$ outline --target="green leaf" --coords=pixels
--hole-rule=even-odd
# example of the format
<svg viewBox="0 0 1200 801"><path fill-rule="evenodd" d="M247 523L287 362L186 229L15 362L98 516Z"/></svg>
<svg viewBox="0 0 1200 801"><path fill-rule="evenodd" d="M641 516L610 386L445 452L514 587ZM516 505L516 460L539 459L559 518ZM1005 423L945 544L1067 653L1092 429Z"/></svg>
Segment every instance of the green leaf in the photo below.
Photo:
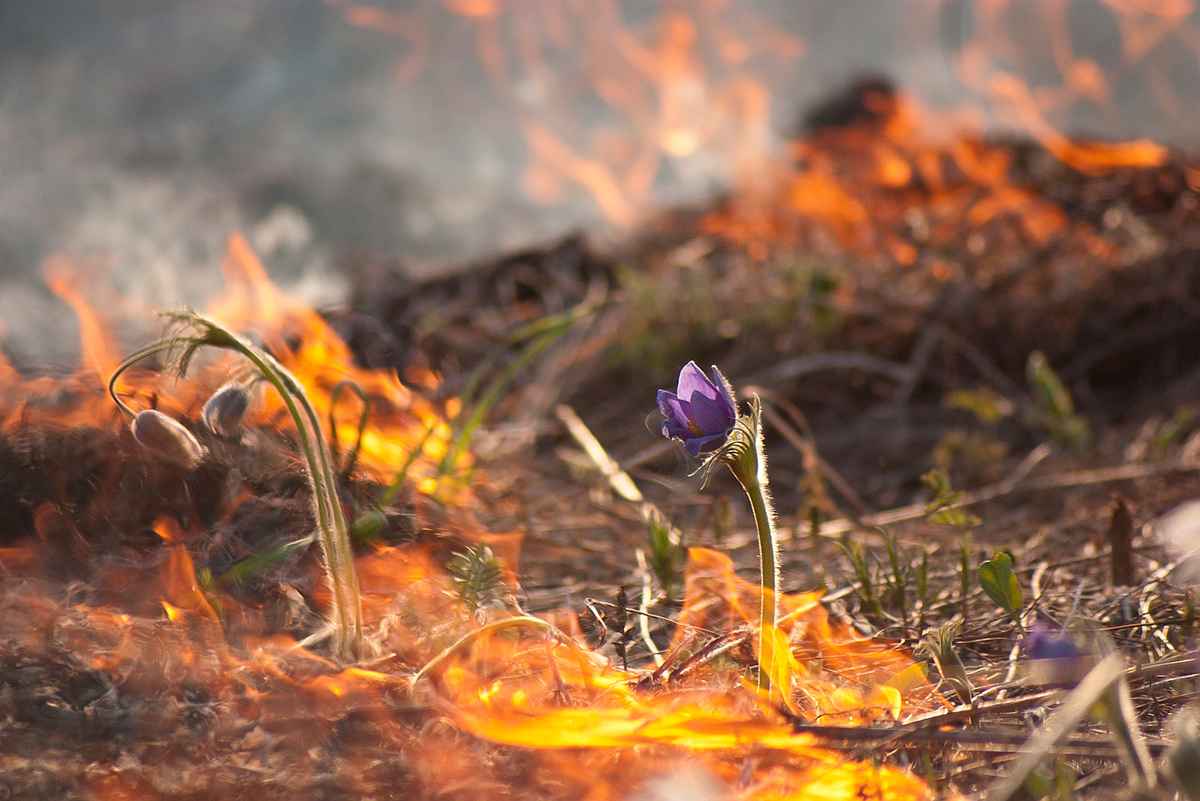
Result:
<svg viewBox="0 0 1200 801"><path fill-rule="evenodd" d="M1013 558L1009 553L998 550L991 559L983 562L979 567L977 573L981 588L999 607L1015 617L1019 614L1023 604L1023 595L1017 578L1013 570Z"/></svg>
<svg viewBox="0 0 1200 801"><path fill-rule="evenodd" d="M962 500L962 493L954 490L945 471L935 468L922 475L922 482L930 489L934 496L926 505L925 513L927 521L935 524L951 526L964 529L979 526L982 522L981 518L959 507Z"/></svg>
<svg viewBox="0 0 1200 801"><path fill-rule="evenodd" d="M1067 446L1076 449L1083 449L1090 440L1091 434L1087 421L1077 414L1070 392L1041 352L1035 351L1029 357L1027 363L1027 379L1034 397L1037 421L1046 428L1054 439Z"/></svg>
<svg viewBox="0 0 1200 801"><path fill-rule="evenodd" d="M837 544L850 562L859 584L857 593L864 608L878 617L882 617L882 605L875 588L876 579L870 563L861 543L846 536Z"/></svg>
<svg viewBox="0 0 1200 801"><path fill-rule="evenodd" d="M983 423L991 425L1012 414L1014 407L1011 401L991 389L984 387L979 389L969 390L956 390L949 393L944 400L945 406L970 412Z"/></svg>
<svg viewBox="0 0 1200 801"><path fill-rule="evenodd" d="M682 536L661 514L651 514L648 519L648 539L649 563L667 597L674 597L681 584L688 551L681 542Z"/></svg>
<svg viewBox="0 0 1200 801"><path fill-rule="evenodd" d="M1072 397L1065 385L1050 365L1044 354L1038 350L1030 354L1027 363L1027 379L1038 403L1045 411L1056 417L1067 417L1075 413Z"/></svg>
<svg viewBox="0 0 1200 801"><path fill-rule="evenodd" d="M970 704L973 696L973 687L968 674L955 646L955 640L960 633L961 621L956 620L945 623L941 626L926 633L921 642L921 647L932 659L940 675L957 695L962 704Z"/></svg>

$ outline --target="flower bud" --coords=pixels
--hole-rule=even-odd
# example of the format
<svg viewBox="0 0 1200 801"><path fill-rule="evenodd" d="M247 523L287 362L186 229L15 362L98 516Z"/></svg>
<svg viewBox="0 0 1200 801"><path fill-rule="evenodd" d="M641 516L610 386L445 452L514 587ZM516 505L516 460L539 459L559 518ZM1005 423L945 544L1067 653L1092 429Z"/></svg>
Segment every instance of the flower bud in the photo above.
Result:
<svg viewBox="0 0 1200 801"><path fill-rule="evenodd" d="M246 388L237 382L230 382L219 388L203 406L201 417L206 427L217 436L228 438L235 438L240 432L243 419L249 406L250 398Z"/></svg>
<svg viewBox="0 0 1200 801"><path fill-rule="evenodd" d="M1073 687L1087 674L1094 662L1090 655L1081 650L1069 633L1058 627L1039 621L1032 628L1024 643L1025 650L1031 660L1030 674L1035 683L1061 687Z"/></svg>
<svg viewBox="0 0 1200 801"><path fill-rule="evenodd" d="M162 457L182 467L193 469L202 461L206 454L205 450L190 432L182 424L170 417L156 410L145 410L136 415L131 425L132 434L139 444Z"/></svg>
<svg viewBox="0 0 1200 801"><path fill-rule="evenodd" d="M1175 742L1167 752L1167 762L1184 796L1191 801L1200 801L1200 714L1195 709L1185 708L1174 716L1169 727L1175 737Z"/></svg>

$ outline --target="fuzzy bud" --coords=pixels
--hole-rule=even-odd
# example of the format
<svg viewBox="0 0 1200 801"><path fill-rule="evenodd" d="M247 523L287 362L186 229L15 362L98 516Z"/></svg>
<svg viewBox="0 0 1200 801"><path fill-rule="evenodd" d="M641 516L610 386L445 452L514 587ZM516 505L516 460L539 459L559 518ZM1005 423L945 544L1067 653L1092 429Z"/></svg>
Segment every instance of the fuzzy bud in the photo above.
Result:
<svg viewBox="0 0 1200 801"><path fill-rule="evenodd" d="M202 461L206 454L205 449L182 424L170 417L156 410L145 410L136 415L131 425L132 434L139 444L162 457L184 468L193 469Z"/></svg>
<svg viewBox="0 0 1200 801"><path fill-rule="evenodd" d="M240 434L242 422L249 406L250 398L246 388L238 383L232 382L224 385L215 392L203 406L201 417L206 427L218 437L233 438Z"/></svg>

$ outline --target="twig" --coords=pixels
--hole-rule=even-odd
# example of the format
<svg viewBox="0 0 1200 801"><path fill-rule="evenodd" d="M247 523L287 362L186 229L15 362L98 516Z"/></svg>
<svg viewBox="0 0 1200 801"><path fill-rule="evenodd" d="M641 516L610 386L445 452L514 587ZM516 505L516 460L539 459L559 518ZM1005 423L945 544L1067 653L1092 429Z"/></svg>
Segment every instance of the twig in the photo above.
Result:
<svg viewBox="0 0 1200 801"><path fill-rule="evenodd" d="M546 621L531 615L520 615L496 621L468 632L427 662L410 680L410 684L415 687L420 680L451 657L456 651L482 637L505 629L521 627L530 627L542 630L552 638L568 644L574 645L570 638L553 625Z"/></svg>
<svg viewBox="0 0 1200 801"><path fill-rule="evenodd" d="M341 395L346 389L357 395L363 405L357 425L356 439L340 471L341 479L346 480L353 474L358 458L365 430L369 420L371 408L369 395L355 382L347 379L337 383L330 392L328 419L329 419L331 456L335 465L341 460L338 426L335 412Z"/></svg>
<svg viewBox="0 0 1200 801"><path fill-rule="evenodd" d="M635 552L642 581L642 589L639 610L639 633L657 667L663 663L663 658L650 633L649 624L648 609L652 596L652 580L644 552L640 547Z"/></svg>
<svg viewBox="0 0 1200 801"><path fill-rule="evenodd" d="M723 636L720 632L694 625L683 623L669 617L630 607L620 607L616 604L611 602L589 597L584 599L585 603L589 605L604 606L615 609L623 609L626 613L642 615L646 617L704 633L714 637Z"/></svg>
<svg viewBox="0 0 1200 801"><path fill-rule="evenodd" d="M937 327L926 327L922 333L913 349L912 355L909 362L909 375L901 384L892 402L898 407L906 406L910 401L927 369L935 347L942 336L942 331Z"/></svg>
<svg viewBox="0 0 1200 801"><path fill-rule="evenodd" d="M618 495L628 501L637 504L645 504L644 497L631 478L609 454L587 426L572 408L564 404L560 404L555 409L555 414Z"/></svg>
<svg viewBox="0 0 1200 801"><path fill-rule="evenodd" d="M978 347L960 335L940 324L934 324L931 329L937 332L943 342L951 345L973 365L982 377L1002 392L1014 397L1024 398L1025 394L1021 388L1007 377Z"/></svg>
<svg viewBox="0 0 1200 801"><path fill-rule="evenodd" d="M1028 750L1029 735L1022 731L994 731L970 729L951 731L904 726L888 727L868 727L825 725L796 722L791 726L794 732L811 734L821 739L823 745L831 745L839 741L858 747L864 743L893 742L940 743L963 747L976 746L972 749L1003 753L1022 753ZM1066 739L1051 747L1052 752L1067 755L1101 758L1116 758L1119 751L1104 737L1079 736ZM1169 745L1165 742L1154 742L1149 745L1156 752L1164 751Z"/></svg>
<svg viewBox="0 0 1200 801"><path fill-rule="evenodd" d="M868 507L842 474L821 456L816 446L815 437L799 409L777 393L756 385L748 385L743 389L749 393L756 393L770 401L773 405L764 407L764 414L768 421L777 430L795 447L812 460L821 473L838 492L854 509L854 514L850 516L851 521L868 513ZM780 406L796 424L795 429L775 411L774 406Z"/></svg>
<svg viewBox="0 0 1200 801"><path fill-rule="evenodd" d="M1179 472L1200 472L1200 464L1191 462L1169 461L1149 464L1133 463L1089 470L1067 471L1026 482L1006 480L963 494L959 502L948 508L962 508L990 501L1016 493L1045 491L1095 485L1150 477ZM862 522L868 527L887 526L923 518L926 513L926 504L917 503L862 517ZM856 530L854 520L840 519L822 523L820 535L829 538L839 538L842 534ZM786 537L797 536L800 525L793 527L780 527L780 533Z"/></svg>

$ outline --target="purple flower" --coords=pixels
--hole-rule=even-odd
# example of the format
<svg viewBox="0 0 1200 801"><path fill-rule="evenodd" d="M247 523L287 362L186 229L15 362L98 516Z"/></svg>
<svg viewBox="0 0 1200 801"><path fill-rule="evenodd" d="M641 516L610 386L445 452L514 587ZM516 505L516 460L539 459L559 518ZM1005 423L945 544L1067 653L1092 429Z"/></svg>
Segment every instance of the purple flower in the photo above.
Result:
<svg viewBox="0 0 1200 801"><path fill-rule="evenodd" d="M690 454L695 456L718 447L723 443L736 422L735 402L727 384L715 366L711 370L711 378L702 371L693 360L680 370L676 392L660 389L657 393L657 404L665 419L661 430L665 437L681 440Z"/></svg>
<svg viewBox="0 0 1200 801"><path fill-rule="evenodd" d="M1040 621L1032 627L1024 645L1032 659L1064 659L1077 658L1080 654L1079 650L1069 635L1063 630Z"/></svg>
<svg viewBox="0 0 1200 801"><path fill-rule="evenodd" d="M1058 686L1074 686L1086 673L1091 660L1084 654L1066 631L1040 620L1031 629L1024 643L1026 652L1032 660L1031 675L1037 683Z"/></svg>

